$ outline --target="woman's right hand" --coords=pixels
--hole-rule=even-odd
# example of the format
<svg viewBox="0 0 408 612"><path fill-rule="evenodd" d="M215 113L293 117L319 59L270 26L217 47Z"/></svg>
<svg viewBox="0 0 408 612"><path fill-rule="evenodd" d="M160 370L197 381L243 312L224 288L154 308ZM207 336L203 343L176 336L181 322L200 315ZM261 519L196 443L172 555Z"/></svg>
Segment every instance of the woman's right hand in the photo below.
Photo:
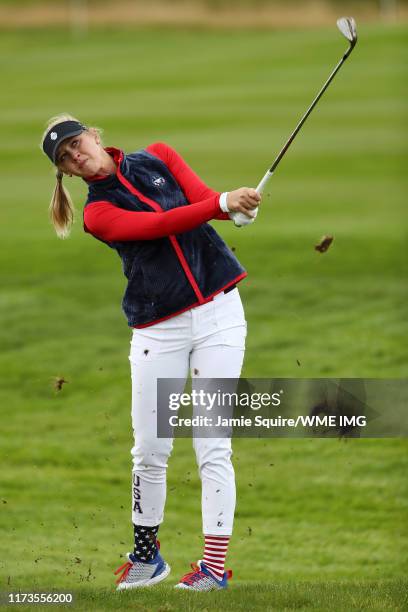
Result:
<svg viewBox="0 0 408 612"><path fill-rule="evenodd" d="M261 199L261 195L257 193L255 189L251 188L243 187L228 193L227 200L227 207L230 212L240 212L251 218L255 209L259 206Z"/></svg>

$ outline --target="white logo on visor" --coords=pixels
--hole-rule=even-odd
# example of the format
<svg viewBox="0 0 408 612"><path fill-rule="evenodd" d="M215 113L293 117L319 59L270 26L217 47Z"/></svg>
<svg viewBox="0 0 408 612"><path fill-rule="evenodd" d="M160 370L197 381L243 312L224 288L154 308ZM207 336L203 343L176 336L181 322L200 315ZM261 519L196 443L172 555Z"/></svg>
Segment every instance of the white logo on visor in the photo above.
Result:
<svg viewBox="0 0 408 612"><path fill-rule="evenodd" d="M55 132L51 132L50 137L52 141L53 139L53 141L57 139L57 133Z"/></svg>

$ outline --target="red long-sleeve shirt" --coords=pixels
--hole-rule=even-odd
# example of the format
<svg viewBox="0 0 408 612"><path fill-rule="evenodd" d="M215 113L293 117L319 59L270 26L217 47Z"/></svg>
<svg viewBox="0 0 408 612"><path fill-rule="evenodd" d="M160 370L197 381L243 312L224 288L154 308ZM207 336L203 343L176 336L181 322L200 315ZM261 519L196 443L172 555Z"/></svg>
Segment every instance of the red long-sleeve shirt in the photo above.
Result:
<svg viewBox="0 0 408 612"><path fill-rule="evenodd" d="M84 213L84 224L87 230L97 237L108 242L117 241L148 240L185 232L190 230L212 219L229 220L228 214L220 212L219 203L219 193L212 190L199 178L176 151L164 143L156 143L146 147L148 152L162 160L168 167L183 191L190 205L178 207L167 211L159 212L130 211L119 208L111 203L106 201L95 202L86 207Z"/></svg>

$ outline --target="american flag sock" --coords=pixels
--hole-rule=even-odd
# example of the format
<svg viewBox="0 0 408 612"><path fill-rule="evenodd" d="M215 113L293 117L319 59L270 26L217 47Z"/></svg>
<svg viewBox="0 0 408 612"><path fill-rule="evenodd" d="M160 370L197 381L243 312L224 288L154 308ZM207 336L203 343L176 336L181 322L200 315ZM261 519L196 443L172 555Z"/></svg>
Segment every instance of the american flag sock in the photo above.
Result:
<svg viewBox="0 0 408 612"><path fill-rule="evenodd" d="M159 526L150 527L137 525L134 525L134 556L139 560L145 562L151 561L156 555L158 548L157 537Z"/></svg>
<svg viewBox="0 0 408 612"><path fill-rule="evenodd" d="M204 535L205 539L205 544L204 555L202 560L211 573L219 580L222 580L224 573L224 567L230 536L222 536Z"/></svg>

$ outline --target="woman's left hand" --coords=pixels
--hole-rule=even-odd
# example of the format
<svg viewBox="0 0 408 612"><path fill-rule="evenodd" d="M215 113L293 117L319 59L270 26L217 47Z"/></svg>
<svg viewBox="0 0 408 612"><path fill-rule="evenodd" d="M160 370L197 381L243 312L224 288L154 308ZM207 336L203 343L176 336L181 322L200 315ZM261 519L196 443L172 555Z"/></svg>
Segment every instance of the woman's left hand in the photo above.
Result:
<svg viewBox="0 0 408 612"><path fill-rule="evenodd" d="M252 215L249 218L247 215L240 212L233 212L229 213L229 218L233 221L235 226L242 227L254 223L258 213L259 208L255 208L250 214Z"/></svg>
<svg viewBox="0 0 408 612"><path fill-rule="evenodd" d="M229 212L238 212L242 213L248 217L252 217L252 214L259 205L261 201L261 195L253 188L243 187L229 192L227 196L227 205Z"/></svg>

